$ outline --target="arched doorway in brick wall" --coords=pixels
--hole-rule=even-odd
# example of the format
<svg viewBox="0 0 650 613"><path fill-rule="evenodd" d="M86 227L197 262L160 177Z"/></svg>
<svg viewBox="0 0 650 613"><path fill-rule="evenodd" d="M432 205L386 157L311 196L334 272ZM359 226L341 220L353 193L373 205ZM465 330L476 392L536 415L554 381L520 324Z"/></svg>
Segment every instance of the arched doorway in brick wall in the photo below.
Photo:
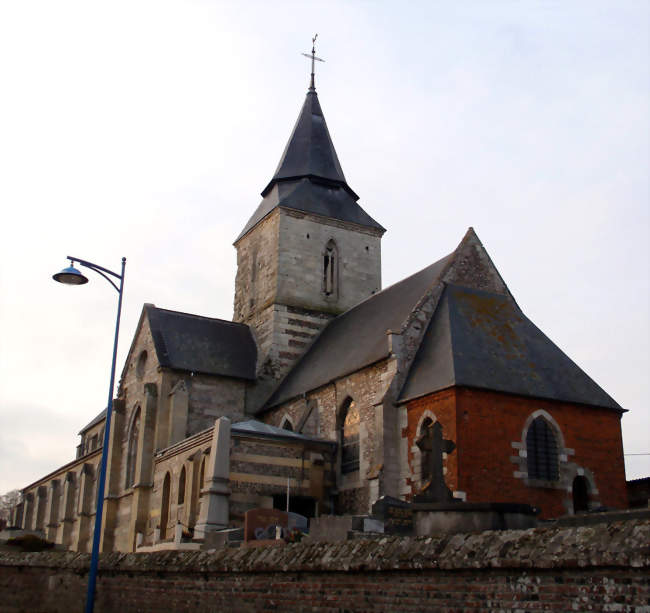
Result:
<svg viewBox="0 0 650 613"><path fill-rule="evenodd" d="M590 487L589 482L585 476L579 475L574 478L572 486L572 491L573 507L574 513L579 513L589 511L590 493L589 495Z"/></svg>

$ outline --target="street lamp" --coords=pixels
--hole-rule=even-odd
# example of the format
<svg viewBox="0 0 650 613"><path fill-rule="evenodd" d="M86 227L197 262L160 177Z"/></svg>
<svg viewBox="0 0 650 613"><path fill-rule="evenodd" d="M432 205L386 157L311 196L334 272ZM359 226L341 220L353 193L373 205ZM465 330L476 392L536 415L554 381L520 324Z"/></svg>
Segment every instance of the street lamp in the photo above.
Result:
<svg viewBox="0 0 650 613"><path fill-rule="evenodd" d="M98 564L103 508L110 430L113 401L113 393L120 322L126 259L122 257L121 264L121 275L115 272L79 258L67 256L71 266L52 276L55 281L70 285L81 285L87 283L88 279L78 270L74 266L75 262L96 272L107 280L119 294L115 330L106 416L98 489L95 523L90 567L85 612L92 613L94 608L95 589ZM119 281L119 286L110 278L112 277Z"/></svg>

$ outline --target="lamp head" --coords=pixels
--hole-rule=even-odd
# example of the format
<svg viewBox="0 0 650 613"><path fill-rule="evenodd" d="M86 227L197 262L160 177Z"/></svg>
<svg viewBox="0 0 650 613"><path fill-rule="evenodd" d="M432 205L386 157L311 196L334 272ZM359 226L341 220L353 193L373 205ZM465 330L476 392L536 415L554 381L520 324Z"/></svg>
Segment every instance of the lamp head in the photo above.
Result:
<svg viewBox="0 0 650 613"><path fill-rule="evenodd" d="M73 285L80 285L84 284L88 282L88 280L80 271L73 267L71 262L71 264L69 267L65 268L60 272L56 274L51 277L56 281L64 284Z"/></svg>

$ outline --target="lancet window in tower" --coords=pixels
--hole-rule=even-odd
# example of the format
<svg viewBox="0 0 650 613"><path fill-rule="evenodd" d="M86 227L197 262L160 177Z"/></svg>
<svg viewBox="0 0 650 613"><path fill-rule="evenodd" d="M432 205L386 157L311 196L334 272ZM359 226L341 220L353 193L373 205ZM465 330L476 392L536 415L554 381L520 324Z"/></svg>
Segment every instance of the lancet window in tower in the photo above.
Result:
<svg viewBox="0 0 650 613"><path fill-rule="evenodd" d="M337 295L338 285L338 252L336 244L332 239L327 243L323 257L323 290L326 296L331 297L335 297Z"/></svg>
<svg viewBox="0 0 650 613"><path fill-rule="evenodd" d="M528 477L532 479L537 479L549 481L555 481L559 479L558 460L558 451L556 439L552 428L544 417L539 416L531 423L526 436L526 440L528 471Z"/></svg>
<svg viewBox="0 0 650 613"><path fill-rule="evenodd" d="M341 439L341 474L347 474L359 470L359 458L360 454L359 433L360 417L358 409L354 401L350 400L347 409L343 410L342 414Z"/></svg>

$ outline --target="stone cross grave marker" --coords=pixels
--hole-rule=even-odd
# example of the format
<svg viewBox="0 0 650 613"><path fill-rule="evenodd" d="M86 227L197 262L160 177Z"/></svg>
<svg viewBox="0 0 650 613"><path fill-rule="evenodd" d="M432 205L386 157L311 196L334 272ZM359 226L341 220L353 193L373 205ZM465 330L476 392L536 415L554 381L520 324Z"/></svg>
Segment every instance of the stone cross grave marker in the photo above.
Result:
<svg viewBox="0 0 650 613"><path fill-rule="evenodd" d="M443 453L452 453L456 447L454 441L443 439L441 423L437 421L426 428L426 432L417 439L416 443L422 452L427 452L426 456L429 461L429 470L430 480L423 488L417 498L418 501L435 502L444 502L453 500L453 494L445 484L443 470Z"/></svg>

